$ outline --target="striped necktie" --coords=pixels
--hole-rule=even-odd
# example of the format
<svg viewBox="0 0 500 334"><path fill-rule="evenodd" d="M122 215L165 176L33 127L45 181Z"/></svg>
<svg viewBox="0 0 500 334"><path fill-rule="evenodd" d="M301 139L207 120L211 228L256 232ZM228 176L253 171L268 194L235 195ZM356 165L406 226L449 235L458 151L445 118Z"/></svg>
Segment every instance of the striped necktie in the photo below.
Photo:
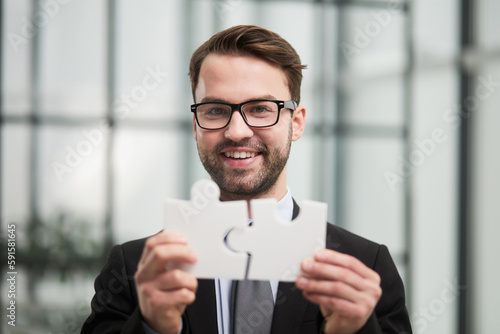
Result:
<svg viewBox="0 0 500 334"><path fill-rule="evenodd" d="M269 334L271 330L272 319L274 307L273 295L269 281L262 281L245 280L241 281L233 281L233 285L231 290L232 334Z"/></svg>

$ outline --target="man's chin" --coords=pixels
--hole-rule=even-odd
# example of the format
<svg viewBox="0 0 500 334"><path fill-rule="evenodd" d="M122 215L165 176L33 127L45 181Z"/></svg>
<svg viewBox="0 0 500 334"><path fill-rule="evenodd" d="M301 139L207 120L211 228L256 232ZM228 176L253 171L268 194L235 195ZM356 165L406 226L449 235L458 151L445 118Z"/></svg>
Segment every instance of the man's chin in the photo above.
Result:
<svg viewBox="0 0 500 334"><path fill-rule="evenodd" d="M223 198L231 200L247 200L260 197L265 197L265 194L269 192L275 182L276 181L272 182L260 180L251 180L254 182L231 182L231 181L218 184L221 190L221 194Z"/></svg>
<svg viewBox="0 0 500 334"><path fill-rule="evenodd" d="M220 186L221 190L225 191L225 192L237 195L250 195L255 194L258 188L255 185L244 182L234 182L228 181L230 182L224 182L222 186Z"/></svg>
<svg viewBox="0 0 500 334"><path fill-rule="evenodd" d="M247 180L239 180L235 181L235 178L223 180L220 184L215 178L214 181L218 184L221 191L224 195L234 198L236 197L241 198L254 197L252 196L258 195L261 189L261 185Z"/></svg>

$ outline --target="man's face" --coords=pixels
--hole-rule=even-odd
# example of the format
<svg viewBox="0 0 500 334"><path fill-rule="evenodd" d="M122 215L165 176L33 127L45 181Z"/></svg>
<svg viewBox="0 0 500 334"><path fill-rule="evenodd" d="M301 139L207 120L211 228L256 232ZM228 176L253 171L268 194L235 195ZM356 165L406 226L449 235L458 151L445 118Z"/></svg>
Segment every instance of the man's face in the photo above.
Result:
<svg viewBox="0 0 500 334"><path fill-rule="evenodd" d="M305 109L300 105L293 113L288 109L281 109L279 122L270 128L253 128L248 126L238 112L234 112L231 120L227 127L217 130L206 130L199 128L194 120L194 134L200 158L206 170L221 189L221 199L246 199L258 197L270 197L281 198L286 192L286 165L290 150L291 142L301 137L304 126ZM198 84L195 90L196 103L214 101L238 104L246 101L258 99L291 100L285 76L281 69L255 57L245 56L233 56L210 54L202 64Z"/></svg>

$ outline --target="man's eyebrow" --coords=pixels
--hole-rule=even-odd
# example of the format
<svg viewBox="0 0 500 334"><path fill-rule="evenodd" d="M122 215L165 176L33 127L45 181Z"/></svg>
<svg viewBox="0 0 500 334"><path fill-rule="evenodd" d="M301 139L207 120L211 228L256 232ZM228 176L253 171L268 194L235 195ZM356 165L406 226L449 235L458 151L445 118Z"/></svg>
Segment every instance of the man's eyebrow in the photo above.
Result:
<svg viewBox="0 0 500 334"><path fill-rule="evenodd" d="M213 102L221 102L226 103L227 101L223 100L225 99L215 97L207 96L208 97L204 97L200 102L200 103Z"/></svg>
<svg viewBox="0 0 500 334"><path fill-rule="evenodd" d="M229 103L228 101L222 98L210 96L205 96L200 102L200 103L213 102L215 103L220 102L225 103ZM244 101L240 101L240 103L243 103L248 101L257 100L276 100L276 97L272 95L268 94L265 95L253 97Z"/></svg>

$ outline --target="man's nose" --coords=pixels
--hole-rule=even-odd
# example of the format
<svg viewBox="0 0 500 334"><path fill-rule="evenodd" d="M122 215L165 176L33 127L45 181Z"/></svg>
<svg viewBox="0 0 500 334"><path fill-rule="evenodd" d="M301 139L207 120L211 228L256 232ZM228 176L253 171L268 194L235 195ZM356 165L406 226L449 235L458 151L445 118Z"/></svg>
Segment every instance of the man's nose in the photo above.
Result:
<svg viewBox="0 0 500 334"><path fill-rule="evenodd" d="M239 142L239 141L253 136L253 132L252 128L247 125L240 112L234 110L230 121L226 128L224 133L226 138L230 139L235 142Z"/></svg>

